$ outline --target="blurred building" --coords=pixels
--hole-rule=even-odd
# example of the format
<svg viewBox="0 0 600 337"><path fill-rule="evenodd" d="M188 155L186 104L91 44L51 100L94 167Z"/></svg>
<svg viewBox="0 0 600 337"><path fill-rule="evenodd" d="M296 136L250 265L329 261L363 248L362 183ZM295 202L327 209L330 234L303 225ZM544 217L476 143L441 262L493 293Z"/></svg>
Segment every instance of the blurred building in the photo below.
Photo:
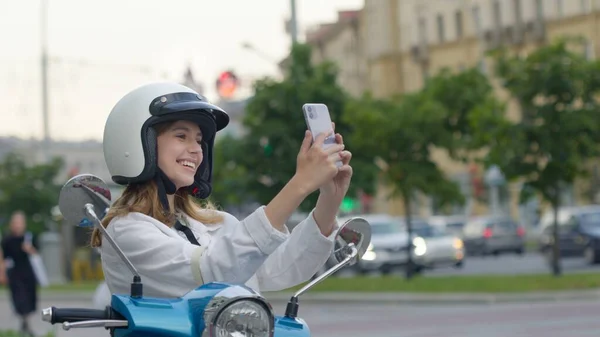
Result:
<svg viewBox="0 0 600 337"><path fill-rule="evenodd" d="M365 42L369 67L369 86L377 96L383 97L394 93L415 91L421 88L425 78L446 67L459 70L479 64L485 72L491 69L482 56L485 51L506 44L518 51L526 53L556 38L567 34L585 36L589 41L588 52L590 56L600 53L598 17L600 9L600 0L393 0L384 1L366 0L363 18L367 38Z"/></svg>
<svg viewBox="0 0 600 337"><path fill-rule="evenodd" d="M313 48L313 61L318 62L327 59L338 64L340 71L340 83L348 92L357 95L369 89L376 97L387 97L394 94L416 91L422 87L427 77L435 74L445 67L459 71L476 65L485 73L492 75L490 60L484 56L488 50L504 45L524 55L558 37L566 35L581 35L588 41L584 52L590 59L600 55L600 0L365 0L364 8L360 11L340 12L337 22L323 25L308 33L306 40ZM483 168L453 161L442 150L433 152L434 158L451 179L457 181L466 195L473 193L473 174ZM375 212L405 213L401 202L386 200L387 191L384 185L375 201ZM519 212L518 197L520 186L516 184L507 187L507 196L503 201L503 209L515 215ZM456 208L456 212L475 214L487 213L488 207L471 200L464 209ZM425 215L434 212L430 198L424 197L415 206L415 211ZM508 101L508 117L518 120L520 113L515 102ZM491 76L499 99L507 100L508 95ZM576 192L572 190L564 192L568 204L577 203Z"/></svg>
<svg viewBox="0 0 600 337"><path fill-rule="evenodd" d="M454 1L438 0L392 0L388 1L366 0L363 18L367 38L365 42L369 72L369 86L376 96L383 97L393 94L419 90L428 76L435 74L445 67L459 71L469 67L479 66L482 71L493 77L491 65L484 55L488 50L502 46L508 46L514 51L524 55L558 37L568 35L579 35L586 38L587 45L584 51L591 59L600 54L600 0L458 0ZM468 165L451 161L444 151L436 151L433 156L449 176L463 184L470 184ZM507 187L509 197L504 200L504 210L515 215L519 212L518 197L520 190L518 183ZM499 98L508 101L508 117L518 120L520 115L518 107L514 101L509 101L507 93L501 89L497 82L493 81ZM487 213L487 206L474 203L472 209L464 210L473 213ZM576 203L576 193L572 190L564 192L567 204ZM399 202L389 209L402 209ZM463 190L470 191L469 186L463 186Z"/></svg>
<svg viewBox="0 0 600 337"><path fill-rule="evenodd" d="M368 87L368 80L367 63L364 55L365 51L364 40L362 36L360 16L362 11L351 10L338 12L338 20L333 23L322 24L308 31L306 37L306 43L313 46L312 60L316 64L329 60L334 62L337 66L339 70L338 83L352 95L357 96L361 95Z"/></svg>

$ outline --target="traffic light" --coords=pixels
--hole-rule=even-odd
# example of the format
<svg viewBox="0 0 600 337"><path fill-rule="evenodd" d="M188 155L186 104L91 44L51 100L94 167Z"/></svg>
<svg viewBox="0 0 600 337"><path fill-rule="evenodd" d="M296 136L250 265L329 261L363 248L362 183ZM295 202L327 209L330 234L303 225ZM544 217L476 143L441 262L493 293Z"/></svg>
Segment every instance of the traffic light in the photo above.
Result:
<svg viewBox="0 0 600 337"><path fill-rule="evenodd" d="M216 88L218 93L220 97L225 98L232 98L239 86L239 79L233 71L225 71L220 74L216 82Z"/></svg>
<svg viewBox="0 0 600 337"><path fill-rule="evenodd" d="M345 197L342 201L341 205L340 206L340 211L345 212L350 212L354 210L359 207L359 202L355 199L349 197Z"/></svg>
<svg viewBox="0 0 600 337"><path fill-rule="evenodd" d="M264 154L267 156L271 156L273 152L273 148L271 144L269 143L263 147Z"/></svg>

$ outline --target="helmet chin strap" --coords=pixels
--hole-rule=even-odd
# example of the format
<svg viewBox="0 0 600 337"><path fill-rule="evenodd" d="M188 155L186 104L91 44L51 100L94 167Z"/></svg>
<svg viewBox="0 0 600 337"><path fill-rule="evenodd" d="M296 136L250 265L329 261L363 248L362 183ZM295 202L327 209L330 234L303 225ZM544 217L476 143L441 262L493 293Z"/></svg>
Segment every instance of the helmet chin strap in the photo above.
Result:
<svg viewBox="0 0 600 337"><path fill-rule="evenodd" d="M159 199L163 207L163 209L167 214L171 214L168 200L167 195L171 195L175 194L177 189L175 185L164 173L160 168L157 168L157 173L154 178L157 184L158 189ZM179 231L183 232L190 242L195 245L200 246L200 244L197 240L190 228L183 226L179 220L177 219L174 225L175 229Z"/></svg>
<svg viewBox="0 0 600 337"><path fill-rule="evenodd" d="M163 209L166 213L170 213L170 208L168 200L167 195L171 195L175 194L176 190L176 186L166 175L160 168L157 168L157 172L154 178L158 188L158 196L161 203L163 207Z"/></svg>

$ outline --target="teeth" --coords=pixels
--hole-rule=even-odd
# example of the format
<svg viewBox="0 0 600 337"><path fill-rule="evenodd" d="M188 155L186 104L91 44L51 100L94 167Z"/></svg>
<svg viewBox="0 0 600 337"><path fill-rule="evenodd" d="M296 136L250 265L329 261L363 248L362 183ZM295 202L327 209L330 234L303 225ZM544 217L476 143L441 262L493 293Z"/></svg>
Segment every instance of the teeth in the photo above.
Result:
<svg viewBox="0 0 600 337"><path fill-rule="evenodd" d="M195 163L188 161L187 161L183 160L185 161L180 161L180 165L181 164L185 166L190 167L194 169L196 168L196 167Z"/></svg>

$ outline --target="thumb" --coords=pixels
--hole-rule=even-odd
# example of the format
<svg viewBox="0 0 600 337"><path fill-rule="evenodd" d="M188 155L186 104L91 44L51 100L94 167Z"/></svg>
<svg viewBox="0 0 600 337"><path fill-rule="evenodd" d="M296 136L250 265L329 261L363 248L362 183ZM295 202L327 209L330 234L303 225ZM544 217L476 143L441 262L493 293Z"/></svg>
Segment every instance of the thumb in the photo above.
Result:
<svg viewBox="0 0 600 337"><path fill-rule="evenodd" d="M311 145L312 141L312 136L310 131L308 130L306 130L304 139L303 139L300 151L303 153L307 152L309 149Z"/></svg>

